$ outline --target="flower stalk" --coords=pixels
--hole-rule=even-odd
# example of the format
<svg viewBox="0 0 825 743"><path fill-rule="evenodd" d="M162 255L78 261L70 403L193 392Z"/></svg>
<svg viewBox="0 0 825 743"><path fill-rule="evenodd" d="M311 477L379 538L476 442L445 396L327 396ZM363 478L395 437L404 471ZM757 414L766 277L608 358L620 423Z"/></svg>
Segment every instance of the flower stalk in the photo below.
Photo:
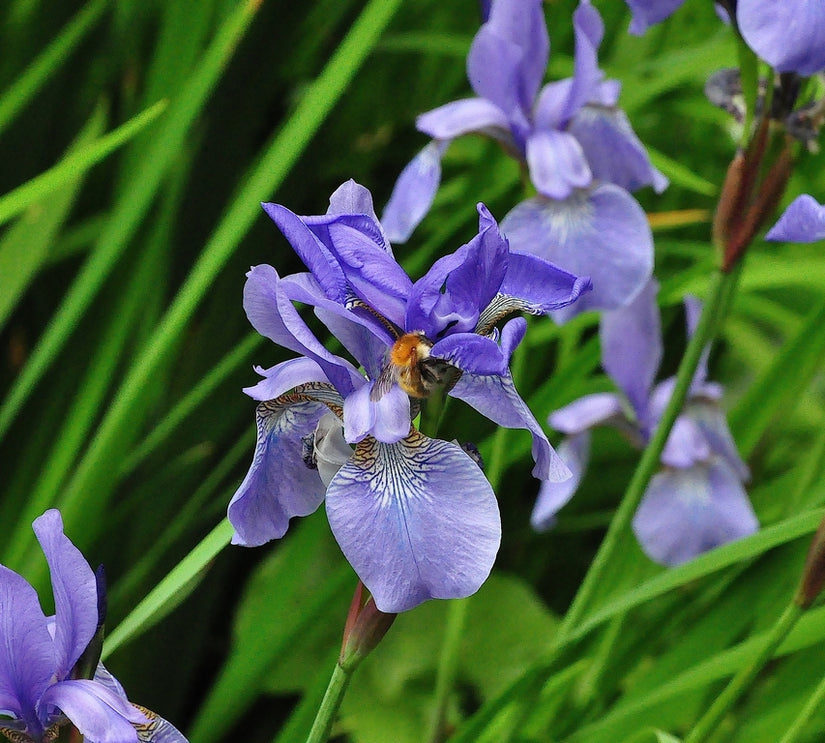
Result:
<svg viewBox="0 0 825 743"><path fill-rule="evenodd" d="M750 685L764 665L772 658L776 650L794 627L804 612L803 608L794 601L789 604L769 632L764 645L756 658L749 664L738 672L720 695L716 699L685 739L683 743L701 743L713 732L722 718Z"/></svg>
<svg viewBox="0 0 825 743"><path fill-rule="evenodd" d="M341 651L307 739L307 743L323 743L328 739L335 718L340 707L354 671L383 638L398 615L378 611L372 596L364 601L364 584L359 580L353 596L344 629Z"/></svg>
<svg viewBox="0 0 825 743"><path fill-rule="evenodd" d="M770 661L777 649L794 627L801 617L814 603L825 585L825 519L819 526L811 542L798 588L792 600L769 632L762 649L753 661L738 672L687 736L684 743L701 743L711 734L727 711L735 704L745 690L749 687L765 664ZM820 693L818 689L814 696Z"/></svg>
<svg viewBox="0 0 825 743"><path fill-rule="evenodd" d="M726 272L718 271L712 275L710 292L695 333L689 343L679 368L673 393L647 448L644 452L626 492L613 518L603 541L555 637L555 647L560 647L572 630L581 620L592 604L603 575L627 533L629 526L650 481L660 465L660 457L674 423L682 409L704 349L714 338L736 286L739 271Z"/></svg>

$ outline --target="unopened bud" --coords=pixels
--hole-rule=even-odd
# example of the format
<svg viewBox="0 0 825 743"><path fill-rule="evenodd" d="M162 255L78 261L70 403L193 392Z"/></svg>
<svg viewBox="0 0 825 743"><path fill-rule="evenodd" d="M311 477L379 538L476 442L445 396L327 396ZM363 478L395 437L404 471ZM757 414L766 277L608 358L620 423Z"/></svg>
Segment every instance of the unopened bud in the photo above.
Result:
<svg viewBox="0 0 825 743"><path fill-rule="evenodd" d="M794 601L801 609L808 609L813 604L825 585L825 519L822 520L814 536L808 551L802 576Z"/></svg>
<svg viewBox="0 0 825 743"><path fill-rule="evenodd" d="M363 587L360 581L353 597L345 628L341 652L339 658L339 666L349 673L379 644L396 618L397 614L384 613L377 609L372 596L362 605Z"/></svg>

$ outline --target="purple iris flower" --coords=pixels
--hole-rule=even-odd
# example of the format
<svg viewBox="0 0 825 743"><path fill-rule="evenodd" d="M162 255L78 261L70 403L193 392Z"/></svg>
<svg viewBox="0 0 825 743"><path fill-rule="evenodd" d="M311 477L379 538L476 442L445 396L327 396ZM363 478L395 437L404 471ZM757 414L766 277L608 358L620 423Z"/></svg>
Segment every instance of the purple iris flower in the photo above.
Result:
<svg viewBox="0 0 825 743"><path fill-rule="evenodd" d="M140 740L158 743L185 743L185 738L168 723L152 713L146 714L128 702L121 686L95 658L88 659L89 650L99 638L102 624L98 580L81 553L64 534L61 516L57 510L50 510L35 520L32 526L49 563L56 613L52 618L44 615L33 587L17 573L0 564L0 716L0 734L7 734L14 740L39 742L53 739L58 727L70 722L89 743L136 743Z"/></svg>
<svg viewBox="0 0 825 743"><path fill-rule="evenodd" d="M825 7L820 0L736 0L735 5L736 22L744 39L757 55L766 61L778 72L795 72L804 76L809 76L825 68ZM642 34L649 26L668 18L685 0L626 0L633 14L630 31L635 34Z"/></svg>
<svg viewBox="0 0 825 743"><path fill-rule="evenodd" d="M773 227L766 233L766 239L772 241L783 241L803 243L814 242L825 239L825 206L821 205L810 195L804 194L796 198L788 207Z"/></svg>
<svg viewBox="0 0 825 743"><path fill-rule="evenodd" d="M679 565L710 549L757 531L758 523L743 486L750 474L737 452L719 403L722 392L720 385L707 381L706 352L694 377L685 409L676 421L661 456L662 470L654 476L633 519L633 528L643 550L653 560L669 566ZM542 530L553 525L557 511L572 498L587 464L590 444L590 429L598 425L614 426L640 450L648 443L671 396L675 377L653 386L662 355L660 319L656 298L658 287L651 281L629 306L603 315L600 329L603 366L623 394L599 393L588 395L551 414L549 424L568 435L558 451L575 475L564 483L543 483L531 520L535 528ZM700 313L699 301L689 298L685 301L689 333L693 332Z"/></svg>
<svg viewBox="0 0 825 743"><path fill-rule="evenodd" d="M500 542L500 520L494 493L478 464L459 445L425 436L411 424L422 399L439 386L501 426L525 428L533 434L534 475L542 479L560 480L570 475L513 385L508 359L526 331L523 317L512 318L498 331L497 324L515 312L542 314L565 306L589 289L589 281L572 275L539 258L512 252L486 207L479 205L479 234L455 252L437 261L426 275L414 283L395 260L367 190L350 180L333 193L326 215L302 217L275 203L263 206L311 271L280 278L272 266L256 266L248 273L243 306L257 332L302 355L260 372L265 379L245 391L257 401L258 440L251 468L228 507L236 543L252 547L284 535L291 517L309 515L325 500L331 528L344 553L384 613L407 610L427 599L463 597L476 591L489 574ZM328 351L308 328L292 302L307 304L353 357L355 364Z"/></svg>
<svg viewBox="0 0 825 743"><path fill-rule="evenodd" d="M494 0L488 18L475 37L467 61L468 80L478 97L455 101L417 117L417 128L435 139L402 171L381 219L392 241L405 241L429 209L440 181L440 159L451 139L474 132L494 138L526 168L538 195L517 205L502 221L502 228L515 250L537 254L576 274L589 274L595 290L571 309L555 315L560 320L574 311L616 308L631 300L651 275L653 260L652 236L644 212L628 191L650 184L659 192L667 186L666 178L654 168L623 111L617 108L620 84L605 78L598 66L597 53L603 34L603 23L596 9L583 0L573 15L576 44L574 77L542 85L549 54L549 42L541 0Z"/></svg>

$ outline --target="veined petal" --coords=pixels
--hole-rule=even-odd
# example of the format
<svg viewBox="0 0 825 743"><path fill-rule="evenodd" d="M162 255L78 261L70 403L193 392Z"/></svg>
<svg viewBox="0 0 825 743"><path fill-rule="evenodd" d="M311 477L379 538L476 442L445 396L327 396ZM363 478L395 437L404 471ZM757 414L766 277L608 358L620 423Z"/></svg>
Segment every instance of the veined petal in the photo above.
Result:
<svg viewBox="0 0 825 743"><path fill-rule="evenodd" d="M489 375L475 374L465 371L450 392L450 396L463 400L496 424L509 428L522 428L531 432L533 438L532 453L535 465L531 473L539 480L561 481L570 478L570 471L554 451L541 427L514 387L509 369L505 375Z"/></svg>
<svg viewBox="0 0 825 743"><path fill-rule="evenodd" d="M481 313L496 295L507 271L509 247L495 220L483 204L478 204L479 220L479 233L469 242L454 253L439 259L425 275L415 283L409 296L405 326L409 330L421 330L434 341L446 334L472 332L476 327Z"/></svg>
<svg viewBox="0 0 825 743"><path fill-rule="evenodd" d="M25 721L31 732L37 736L39 725L35 712L35 704L51 681L57 666L57 658L55 646L47 627L47 622L40 606L36 592L28 582L12 570L0 565L0 710L4 710Z"/></svg>
<svg viewBox="0 0 825 743"><path fill-rule="evenodd" d="M394 385L378 400L372 400L369 395L375 383L370 383L357 390L344 400L344 437L348 443L357 443L369 435L384 443L394 443L408 434L410 425L410 401L408 396L398 385Z"/></svg>
<svg viewBox="0 0 825 743"><path fill-rule="evenodd" d="M244 308L251 323L258 332L276 343L314 360L321 368L326 376L343 395L348 394L362 383L363 378L351 364L328 351L307 326L294 306L288 292L294 285L285 279L281 279L273 267L259 264L249 271L244 289Z"/></svg>
<svg viewBox="0 0 825 743"><path fill-rule="evenodd" d="M138 735L132 723L147 723L147 718L143 713L103 685L91 680L70 680L59 682L50 686L41 699L41 707L44 711L50 704L58 707L90 743L138 743Z"/></svg>
<svg viewBox="0 0 825 743"><path fill-rule="evenodd" d="M281 399L263 402L256 409L257 440L252 464L245 478L228 505L228 517L235 530L232 543L247 546L257 546L284 535L292 517L308 515L317 509L324 497L324 487L318 472L305 463L304 437L312 433L320 419L328 409L325 405L299 393Z"/></svg>
<svg viewBox="0 0 825 743"><path fill-rule="evenodd" d="M55 635L54 639L57 662L56 674L59 680L67 678L74 665L93 637L99 624L97 584L94 573L85 558L63 532L63 522L59 511L51 508L33 522L33 529L46 557L50 571L55 604Z"/></svg>
<svg viewBox="0 0 825 743"><path fill-rule="evenodd" d="M513 250L533 254L550 261L573 274L591 276L593 291L582 297L572 306L553 314L560 322L586 309L614 309L631 301L651 277L653 265L653 238L646 215L632 196L622 189L611 184L600 184L590 192L577 192L563 202L536 197L518 204L502 221L502 230L507 235Z"/></svg>
<svg viewBox="0 0 825 743"><path fill-rule="evenodd" d="M744 39L753 50L779 72L796 72L804 76L809 76L825 68L825 8L820 0L785 0L778 2L771 0L739 0L736 9L738 25Z"/></svg>
<svg viewBox="0 0 825 743"><path fill-rule="evenodd" d="M329 485L326 506L331 528L346 557L372 595L379 610L390 614L407 610L430 598L460 598L474 593L489 575L500 543L500 517L492 488L475 462L458 445L424 436L413 429L408 437L394 444L383 444L371 438L359 442L354 458L342 467Z"/></svg>
<svg viewBox="0 0 825 743"><path fill-rule="evenodd" d="M669 180L653 166L643 145L633 130L627 116L622 110L588 105L580 109L573 119L568 130L577 140L583 151L595 179L615 184L629 191L633 191L650 184L658 194L667 187Z"/></svg>
<svg viewBox="0 0 825 743"><path fill-rule="evenodd" d="M381 217L381 223L389 239L397 244L406 242L428 212L434 200L441 178L441 158L450 141L435 139L423 148L404 169L394 185L392 193Z"/></svg>
<svg viewBox="0 0 825 743"><path fill-rule="evenodd" d="M510 122L508 116L496 105L485 98L471 98L454 101L419 115L416 120L416 129L438 140L451 140L468 133L482 133L515 147L515 142L510 131Z"/></svg>
<svg viewBox="0 0 825 743"><path fill-rule="evenodd" d="M169 722L155 713L145 708L138 705L133 705L149 719L148 723L134 725L138 733L139 739L142 743L188 743L187 739Z"/></svg>
<svg viewBox="0 0 825 743"><path fill-rule="evenodd" d="M755 532L759 525L751 505L738 477L723 461L717 460L709 464L699 465L686 469L664 470L653 477L633 521L633 528L642 548L652 560L668 566L679 565L713 548Z"/></svg>
<svg viewBox="0 0 825 743"><path fill-rule="evenodd" d="M557 448L558 455L571 471L571 478L560 482L553 482L545 481L541 483L538 498L531 515L531 524L536 531L545 531L551 528L556 523L556 515L561 508L566 505L575 493L580 483L583 473L587 466L590 450L590 433L587 431L563 440Z"/></svg>
<svg viewBox="0 0 825 743"><path fill-rule="evenodd" d="M632 34L641 35L646 31L648 27L660 22L671 15L677 8L681 6L684 0L626 0L633 14L632 22L629 29Z"/></svg>
<svg viewBox="0 0 825 743"><path fill-rule="evenodd" d="M660 315L656 299L659 287L655 279L651 279L634 300L624 307L603 313L600 324L600 336L602 348L602 365L620 389L624 392L635 411L638 419L644 424L648 423L648 401L663 354Z"/></svg>
<svg viewBox="0 0 825 743"><path fill-rule="evenodd" d="M551 199L567 199L574 189L587 187L592 182L592 175L583 151L575 137L566 132L547 129L543 129L534 132L528 137L526 145L526 157L531 180L540 194Z"/></svg>
<svg viewBox="0 0 825 743"><path fill-rule="evenodd" d="M825 239L825 206L821 205L810 195L804 194L796 198L788 207L776 223L767 233L765 239L773 241L784 241L806 243Z"/></svg>

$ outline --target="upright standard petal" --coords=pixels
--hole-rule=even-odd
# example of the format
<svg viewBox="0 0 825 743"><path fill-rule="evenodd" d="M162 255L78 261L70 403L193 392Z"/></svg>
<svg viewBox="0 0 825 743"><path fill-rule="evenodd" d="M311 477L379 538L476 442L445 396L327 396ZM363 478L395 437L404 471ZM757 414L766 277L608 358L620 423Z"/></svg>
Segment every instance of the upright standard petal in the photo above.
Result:
<svg viewBox="0 0 825 743"><path fill-rule="evenodd" d="M263 402L256 408L257 441L252 464L245 478L232 498L228 507L228 517L235 530L232 543L247 546L257 546L284 535L292 517L308 515L317 509L324 497L324 487L317 470L310 467L304 460L305 451L304 438L312 433L320 419L328 409L324 404L304 398L299 394L290 398Z"/></svg>
<svg viewBox="0 0 825 743"><path fill-rule="evenodd" d="M648 427L651 422L648 416L648 401L663 354L660 315L656 299L659 287L655 280L650 280L635 299L626 306L603 314L600 323L600 334L602 349L602 366L627 397L633 408L641 427Z"/></svg>
<svg viewBox="0 0 825 743"><path fill-rule="evenodd" d="M507 272L509 246L499 231L497 223L483 204L478 204L479 218L479 233L468 243L455 252L436 261L429 271L413 285L409 298L404 327L409 330L421 330L433 341L447 334L471 332L475 330L482 312L495 297Z"/></svg>
<svg viewBox="0 0 825 743"><path fill-rule="evenodd" d="M319 283L328 297L339 302L345 301L347 290L347 283L343 271L332 254L310 230L300 217L281 205L263 202L262 207L267 214L276 224L292 247Z"/></svg>
<svg viewBox="0 0 825 743"><path fill-rule="evenodd" d="M525 115L529 111L542 80L546 68L549 51L549 42L541 0L495 0L489 18L476 35L467 58L467 73L470 84L478 95L493 102L512 118Z"/></svg>
<svg viewBox="0 0 825 743"><path fill-rule="evenodd" d="M49 566L55 604L55 635L54 639L57 662L56 674L59 680L67 678L78 659L90 642L99 624L97 584L94 573L85 558L63 532L63 523L59 511L51 509L33 521L34 531L46 557Z"/></svg>
<svg viewBox="0 0 825 743"><path fill-rule="evenodd" d="M287 279L281 279L274 268L268 265L258 265L249 270L244 288L244 308L251 323L257 331L277 344L313 359L323 370L326 376L342 395L347 395L360 385L363 378L352 365L328 351L307 326L294 306L288 292L291 286Z"/></svg>
<svg viewBox="0 0 825 743"><path fill-rule="evenodd" d="M598 49L604 34L604 25L600 15L588 0L582 0L574 12L573 19L575 34L574 74L572 84L563 115L563 119L566 123L582 106L596 98L598 86L604 76L598 65Z"/></svg>
<svg viewBox="0 0 825 743"><path fill-rule="evenodd" d="M593 284L593 291L582 297L571 307L553 314L557 320L562 321L586 309L615 309L631 301L651 277L653 265L653 238L645 213L633 197L624 190L611 184L601 184L589 192L577 192L565 201L555 201L537 197L523 202L510 211L501 224L513 250L537 255L576 275L589 275Z"/></svg>
<svg viewBox="0 0 825 743"><path fill-rule="evenodd" d="M441 158L449 143L445 140L433 140L418 153L402 172L396 182L389 200L382 214L381 223L390 241L397 244L406 242L428 212L434 200L441 178Z"/></svg>
<svg viewBox="0 0 825 743"><path fill-rule="evenodd" d="M0 709L24 721L29 731L35 736L42 732L35 708L37 702L53 678L57 663L55 647L35 591L28 582L12 570L0 565Z"/></svg>
<svg viewBox="0 0 825 743"><path fill-rule="evenodd" d="M810 195L802 194L793 201L766 235L766 240L806 243L825 239L825 205L821 205Z"/></svg>
<svg viewBox="0 0 825 743"><path fill-rule="evenodd" d="M379 610L390 614L408 610L430 598L460 598L474 593L489 575L499 546L501 533L499 512L493 491L477 464L457 445L427 437L413 430L408 437L390 446L369 438L358 444L353 459L341 468L330 484L325 502L331 528L346 557L372 595Z"/></svg>
<svg viewBox="0 0 825 743"><path fill-rule="evenodd" d="M553 482L545 481L541 483L539 494L530 519L531 524L536 531L545 531L551 528L556 522L556 515L561 508L569 502L578 487L589 458L590 448L590 435L589 430L561 441L557 449L558 455L571 471L571 478L560 482Z"/></svg>
<svg viewBox="0 0 825 743"><path fill-rule="evenodd" d="M753 50L779 72L795 72L807 77L825 68L825 5L819 0L738 0L736 11L738 25L744 39Z"/></svg>
<svg viewBox="0 0 825 743"><path fill-rule="evenodd" d="M654 476L633 519L633 529L645 553L655 561L668 566L679 565L713 548L755 532L758 528L758 522L745 492L737 476L721 459L706 465L699 465L686 469L667 469Z"/></svg>

